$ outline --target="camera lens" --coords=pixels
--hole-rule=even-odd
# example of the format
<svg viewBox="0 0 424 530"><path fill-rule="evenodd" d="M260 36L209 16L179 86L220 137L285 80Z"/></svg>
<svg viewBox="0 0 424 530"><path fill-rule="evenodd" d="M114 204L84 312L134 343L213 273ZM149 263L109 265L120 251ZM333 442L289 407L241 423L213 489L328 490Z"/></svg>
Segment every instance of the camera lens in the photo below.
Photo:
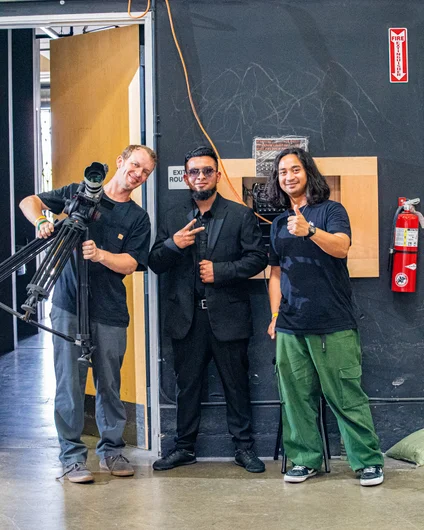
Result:
<svg viewBox="0 0 424 530"><path fill-rule="evenodd" d="M102 183L106 176L108 169L108 165L97 162L93 162L91 165L86 168L84 172L85 190L85 194L91 198L95 198L100 192L102 188Z"/></svg>

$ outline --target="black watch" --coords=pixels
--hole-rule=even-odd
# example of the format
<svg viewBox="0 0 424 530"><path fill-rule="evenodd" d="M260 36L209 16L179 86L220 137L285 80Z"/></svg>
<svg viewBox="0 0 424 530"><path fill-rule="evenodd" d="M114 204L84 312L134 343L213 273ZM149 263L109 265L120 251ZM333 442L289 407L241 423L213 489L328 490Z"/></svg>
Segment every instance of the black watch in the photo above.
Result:
<svg viewBox="0 0 424 530"><path fill-rule="evenodd" d="M312 225L309 225L308 232L308 233L305 237L304 235L304 239L307 239L315 235L316 231L316 227Z"/></svg>

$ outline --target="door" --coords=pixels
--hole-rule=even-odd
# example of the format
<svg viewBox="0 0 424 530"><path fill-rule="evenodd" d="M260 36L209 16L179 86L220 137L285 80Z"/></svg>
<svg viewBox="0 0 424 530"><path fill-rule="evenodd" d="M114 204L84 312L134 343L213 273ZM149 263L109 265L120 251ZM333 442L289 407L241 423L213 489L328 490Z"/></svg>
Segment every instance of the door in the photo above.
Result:
<svg viewBox="0 0 424 530"><path fill-rule="evenodd" d="M129 143L140 143L140 100L140 33L145 27L137 25L59 39L51 42L51 99L52 121L52 175L54 188L82 180L84 169L95 160L109 165L109 178L113 177L116 167L116 158ZM125 280L131 323L128 329L128 343L122 373L121 398L126 406L128 421L124 437L129 443L148 449L145 330L144 311L144 290L143 273L135 273ZM87 386L86 424L88 433L95 434L94 409L95 390L90 376ZM132 197L141 204L141 188Z"/></svg>

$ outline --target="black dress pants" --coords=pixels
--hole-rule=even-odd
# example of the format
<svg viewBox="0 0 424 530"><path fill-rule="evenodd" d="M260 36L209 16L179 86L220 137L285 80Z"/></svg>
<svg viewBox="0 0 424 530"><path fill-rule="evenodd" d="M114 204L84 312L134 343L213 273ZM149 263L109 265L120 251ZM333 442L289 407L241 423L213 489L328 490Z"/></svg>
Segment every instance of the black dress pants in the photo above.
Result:
<svg viewBox="0 0 424 530"><path fill-rule="evenodd" d="M248 373L249 366L247 353L248 339L232 341L218 341L213 334L209 321L208 311L196 307L192 325L186 337L181 340L173 340L173 346L175 358L175 370L177 381L177 429L176 446L190 451L194 451L194 446L199 429L201 412L201 396L203 375L205 368L213 357L224 388L227 407L227 419L229 431L237 448L244 449L250 449L254 443L251 434L251 410Z"/></svg>

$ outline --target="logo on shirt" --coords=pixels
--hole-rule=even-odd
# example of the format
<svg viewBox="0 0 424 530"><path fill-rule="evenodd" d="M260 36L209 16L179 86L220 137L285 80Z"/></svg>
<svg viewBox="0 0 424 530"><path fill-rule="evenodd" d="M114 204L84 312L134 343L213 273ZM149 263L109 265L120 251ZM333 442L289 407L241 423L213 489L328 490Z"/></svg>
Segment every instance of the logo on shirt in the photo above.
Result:
<svg viewBox="0 0 424 530"><path fill-rule="evenodd" d="M121 240L124 238L123 234L118 234L118 239Z"/></svg>

